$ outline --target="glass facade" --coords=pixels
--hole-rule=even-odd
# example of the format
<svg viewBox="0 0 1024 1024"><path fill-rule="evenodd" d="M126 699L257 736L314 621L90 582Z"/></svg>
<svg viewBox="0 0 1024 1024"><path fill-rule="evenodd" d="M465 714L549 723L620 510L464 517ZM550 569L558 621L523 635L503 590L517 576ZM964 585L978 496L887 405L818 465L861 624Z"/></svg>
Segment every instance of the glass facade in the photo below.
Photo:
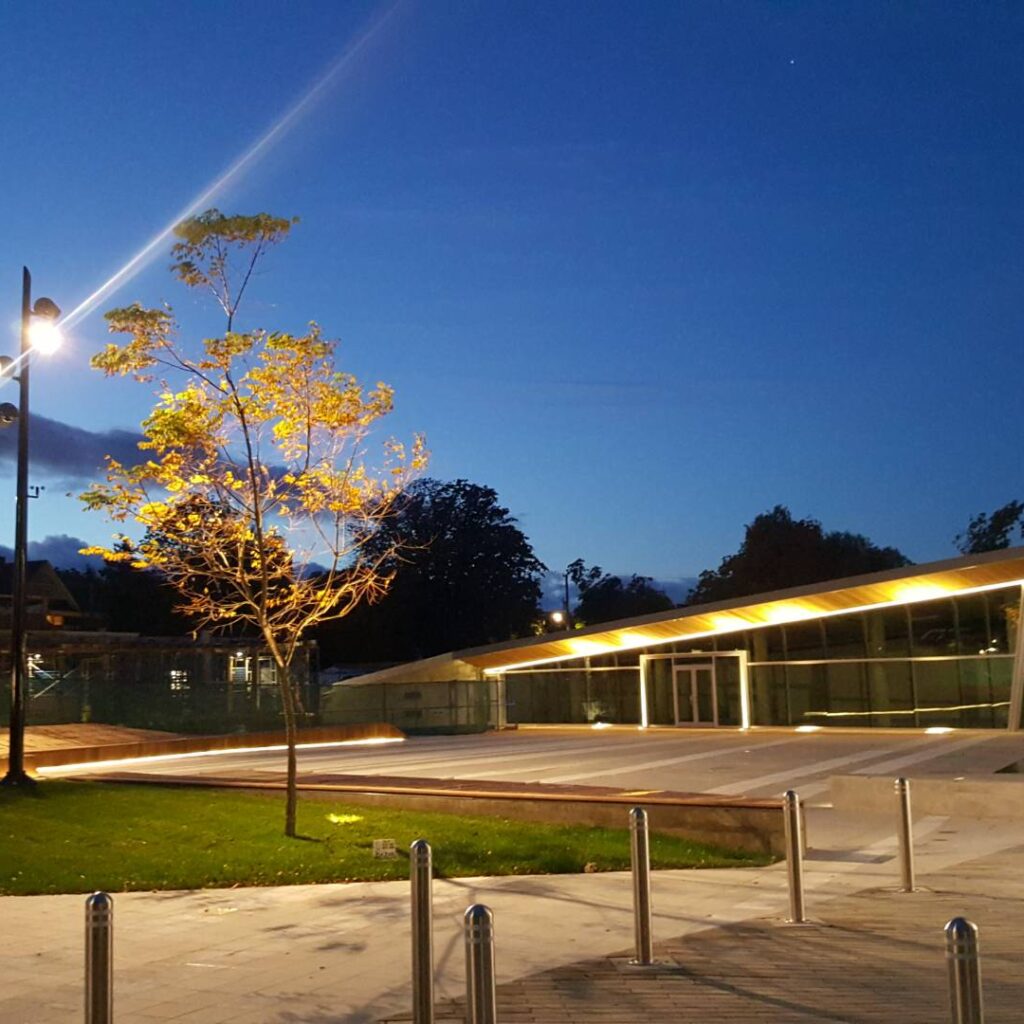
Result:
<svg viewBox="0 0 1024 1024"><path fill-rule="evenodd" d="M1019 584L985 591L829 616L653 646L644 649L511 671L505 676L509 722L585 723L605 721L635 725L645 719L651 725L741 725L741 674L746 664L752 725L816 725L820 726L1006 728L1021 597ZM646 695L646 709L641 709L641 691Z"/></svg>

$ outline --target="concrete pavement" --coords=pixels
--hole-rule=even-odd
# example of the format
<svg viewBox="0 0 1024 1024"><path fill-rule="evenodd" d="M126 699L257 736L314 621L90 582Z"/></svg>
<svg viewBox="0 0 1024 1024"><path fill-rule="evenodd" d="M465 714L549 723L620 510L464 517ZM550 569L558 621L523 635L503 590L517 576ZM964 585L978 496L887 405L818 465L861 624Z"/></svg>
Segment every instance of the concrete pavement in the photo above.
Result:
<svg viewBox="0 0 1024 1024"><path fill-rule="evenodd" d="M959 732L936 735L890 730L847 732L838 729L802 734L790 729L721 730L703 729L638 729L618 727L601 730L586 728L540 728L469 736L411 737L401 743L300 750L299 773L329 780L331 774L565 784L755 797L777 797L788 788L797 788L806 800L825 797L830 774L982 775L1024 758L1024 742L1019 735L993 731ZM284 771L284 756L279 750L148 760L104 768L43 769L45 776L101 774L105 771L223 777L254 781L278 779Z"/></svg>
<svg viewBox="0 0 1024 1024"><path fill-rule="evenodd" d="M404 883L361 884L115 895L115 1006L118 1020L228 1024L232 1022L368 1022L409 1012L408 886ZM525 1016L529 1003L518 997L522 1020L642 1020L647 1011L628 995L656 982L622 974L607 955L627 952L632 935L630 878L625 873L440 881L435 886L438 999L458 999L464 983L460 922L463 909L472 902L486 902L495 910L499 982L551 993L553 968L579 980L579 963L611 964L599 983L574 983L574 1017L545 1003ZM776 969L763 953L772 943L755 943L742 955L739 931L727 942L715 928L760 921L753 931L783 938L800 931L781 924L787 905L785 865L758 870L657 872L654 879L655 935L678 960L710 943L732 950L734 976L764 977ZM81 1013L83 896L0 898L4 935L17 937L0 960L0 1021L16 1024L49 1024L77 1019ZM830 921L853 893L896 884L894 824L886 818L843 816L821 808L808 813L808 911L814 919ZM925 886L933 876L968 900L977 878L971 863L996 863L984 896L1021 891L1024 881L1004 878L1007 853L1024 846L1024 825L1006 822L953 821L935 816L918 821L918 871ZM866 991L878 965L850 956L842 928L818 929L839 960L862 971ZM912 937L924 958L941 956L941 933ZM655 995L681 1019L684 1008L672 993L681 975L670 974L670 999ZM626 994L618 1017L603 1011L610 990ZM702 973L686 975L692 989L717 960L705 958ZM757 1019L784 1019L768 1002ZM881 1019L852 1015L815 1018L812 1011L798 1019ZM747 1019L740 1017L687 1014L690 1019ZM884 990L875 1001L887 1006Z"/></svg>

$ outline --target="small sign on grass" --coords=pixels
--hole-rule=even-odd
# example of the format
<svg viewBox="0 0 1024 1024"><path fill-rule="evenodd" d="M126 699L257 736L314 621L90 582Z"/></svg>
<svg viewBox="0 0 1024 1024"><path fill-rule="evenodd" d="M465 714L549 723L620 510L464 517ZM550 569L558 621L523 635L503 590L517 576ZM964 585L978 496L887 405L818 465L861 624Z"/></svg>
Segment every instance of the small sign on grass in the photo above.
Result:
<svg viewBox="0 0 1024 1024"><path fill-rule="evenodd" d="M373 855L375 859L393 860L397 859L397 851L394 839L373 839Z"/></svg>

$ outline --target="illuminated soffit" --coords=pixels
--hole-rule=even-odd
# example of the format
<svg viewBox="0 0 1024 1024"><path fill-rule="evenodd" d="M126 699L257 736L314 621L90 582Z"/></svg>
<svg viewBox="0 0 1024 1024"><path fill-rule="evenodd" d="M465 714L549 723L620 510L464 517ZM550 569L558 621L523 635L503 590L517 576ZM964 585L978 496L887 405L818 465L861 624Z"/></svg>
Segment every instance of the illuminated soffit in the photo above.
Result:
<svg viewBox="0 0 1024 1024"><path fill-rule="evenodd" d="M541 639L458 653L456 658L489 673L518 667L631 650L676 641L681 641L874 608L931 600L947 595L986 590L1024 582L1024 547L1009 551L920 566L912 574L884 573L841 581L800 588L760 596L752 603L730 602L686 609L655 619L628 620L574 634L560 634Z"/></svg>

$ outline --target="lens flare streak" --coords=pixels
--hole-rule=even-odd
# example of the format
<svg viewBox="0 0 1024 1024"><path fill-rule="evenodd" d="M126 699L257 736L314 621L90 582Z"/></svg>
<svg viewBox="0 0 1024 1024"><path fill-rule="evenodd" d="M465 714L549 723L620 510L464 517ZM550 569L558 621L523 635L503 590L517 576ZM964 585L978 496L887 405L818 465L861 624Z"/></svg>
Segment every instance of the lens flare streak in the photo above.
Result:
<svg viewBox="0 0 1024 1024"><path fill-rule="evenodd" d="M401 5L401 0L380 14L357 38L351 42L297 102L245 151L211 184L205 188L135 255L130 260L61 320L61 327L71 328L88 315L111 294L134 277L151 262L172 235L177 224L188 217L200 212L220 193L235 182L282 139L289 129L320 100L338 77L351 66L390 20Z"/></svg>

